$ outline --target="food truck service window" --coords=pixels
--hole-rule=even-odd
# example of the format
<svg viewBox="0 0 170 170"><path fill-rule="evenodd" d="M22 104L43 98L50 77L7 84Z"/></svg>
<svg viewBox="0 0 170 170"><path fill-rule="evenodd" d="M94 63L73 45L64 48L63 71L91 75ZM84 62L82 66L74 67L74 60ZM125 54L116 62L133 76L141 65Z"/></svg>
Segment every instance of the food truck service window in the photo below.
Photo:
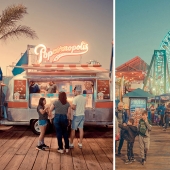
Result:
<svg viewBox="0 0 170 170"><path fill-rule="evenodd" d="M109 99L110 99L110 89L109 80L97 80L97 96L98 100Z"/></svg>
<svg viewBox="0 0 170 170"><path fill-rule="evenodd" d="M14 89L13 93L14 91L13 99L16 100L22 99L26 99L26 80L14 80Z"/></svg>

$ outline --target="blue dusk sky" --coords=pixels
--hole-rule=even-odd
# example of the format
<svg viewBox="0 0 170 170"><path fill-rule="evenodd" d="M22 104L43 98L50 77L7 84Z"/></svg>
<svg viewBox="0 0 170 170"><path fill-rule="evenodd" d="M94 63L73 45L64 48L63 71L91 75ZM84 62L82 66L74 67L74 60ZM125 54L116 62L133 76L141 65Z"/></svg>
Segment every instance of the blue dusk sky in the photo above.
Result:
<svg viewBox="0 0 170 170"><path fill-rule="evenodd" d="M115 5L115 40L116 38L115 45L115 56L116 60L115 65L117 67L136 56L138 56L143 59L146 63L150 64L151 60L154 50L160 50L160 45L166 35L170 30L170 23L169 19L170 13L170 0L116 0Z"/></svg>
<svg viewBox="0 0 170 170"><path fill-rule="evenodd" d="M83 41L88 42L89 50L86 54L82 55L82 63L86 63L93 59L101 63L102 67L109 69L110 67L110 60L112 47L113 33L113 0L47 0L5 0L0 0L0 13L8 6L14 4L22 4L26 6L28 14L26 15L20 23L21 24L28 26L35 30L39 38L34 40L28 38L22 37L18 39L9 39L5 42L1 40L0 43L0 57L1 61L0 66L5 76L6 73L6 66L12 65L12 62L17 62L21 56L21 53L25 52L28 44L33 45L43 44L51 50L59 46L70 45L79 45ZM71 57L66 59L67 62L72 61Z"/></svg>

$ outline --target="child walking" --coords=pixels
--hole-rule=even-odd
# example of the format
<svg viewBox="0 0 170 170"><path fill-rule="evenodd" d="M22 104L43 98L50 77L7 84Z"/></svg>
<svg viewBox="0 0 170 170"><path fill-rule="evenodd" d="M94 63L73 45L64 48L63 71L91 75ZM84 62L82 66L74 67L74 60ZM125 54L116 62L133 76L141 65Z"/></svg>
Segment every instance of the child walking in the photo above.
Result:
<svg viewBox="0 0 170 170"><path fill-rule="evenodd" d="M128 159L125 162L125 164L129 164L135 161L134 155L133 153L133 149L135 138L138 134L137 128L138 127L134 126L134 119L130 118L128 121L127 126L125 126L121 124L119 124L119 127L123 130L124 130L123 136L122 136L127 142L127 155Z"/></svg>
<svg viewBox="0 0 170 170"><path fill-rule="evenodd" d="M139 121L138 129L139 133L139 140L140 150L141 154L142 162L141 162L143 166L146 162L147 152L148 152L150 144L150 132L152 127L151 124L150 120L148 120L148 114L146 110L145 109L142 113L142 117Z"/></svg>

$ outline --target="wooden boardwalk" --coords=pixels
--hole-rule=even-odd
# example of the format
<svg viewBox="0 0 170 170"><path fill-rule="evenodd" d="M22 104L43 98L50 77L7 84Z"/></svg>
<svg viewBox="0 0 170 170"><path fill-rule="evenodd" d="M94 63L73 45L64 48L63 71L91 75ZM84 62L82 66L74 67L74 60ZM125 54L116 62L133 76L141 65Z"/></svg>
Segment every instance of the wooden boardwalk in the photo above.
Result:
<svg viewBox="0 0 170 170"><path fill-rule="evenodd" d="M29 127L25 126L16 126L12 127L0 126L0 170L61 170L113 170L113 127L109 126L108 128L101 126L89 126L85 128L85 131L83 143L83 148L79 149L77 145L78 141L78 136L76 132L76 137L74 141L75 148L71 149L69 153L61 154L56 151L58 146L56 137L55 133L47 134L45 138L45 143L50 146L50 150L42 151L37 151L35 148L37 144L38 136L31 131Z"/></svg>
<svg viewBox="0 0 170 170"><path fill-rule="evenodd" d="M151 136L151 140L150 149L148 153L147 161L145 165L141 165L140 160L141 162L139 145L138 141L138 137L136 137L134 147L134 152L136 160L136 162L134 162L131 164L125 165L124 162L126 158L126 141L124 144L121 153L122 153L121 157L117 157L116 155L116 170L170 170L170 129L166 132L163 131L161 127L155 126L153 126L152 129Z"/></svg>

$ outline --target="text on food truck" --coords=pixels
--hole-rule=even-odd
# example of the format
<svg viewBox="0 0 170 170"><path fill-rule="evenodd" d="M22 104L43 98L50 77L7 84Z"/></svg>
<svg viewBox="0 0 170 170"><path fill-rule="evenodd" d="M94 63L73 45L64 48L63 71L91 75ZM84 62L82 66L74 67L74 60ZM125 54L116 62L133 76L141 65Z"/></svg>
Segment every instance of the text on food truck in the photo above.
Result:
<svg viewBox="0 0 170 170"><path fill-rule="evenodd" d="M46 61L53 62L58 61L61 57L75 55L80 55L86 53L88 50L88 44L86 42L82 41L80 45L66 46L60 46L55 49L51 50L53 51L48 50L45 45L41 44L38 45L34 48L34 52L37 56L38 54L38 64L42 63L44 58L46 60L48 60Z"/></svg>

